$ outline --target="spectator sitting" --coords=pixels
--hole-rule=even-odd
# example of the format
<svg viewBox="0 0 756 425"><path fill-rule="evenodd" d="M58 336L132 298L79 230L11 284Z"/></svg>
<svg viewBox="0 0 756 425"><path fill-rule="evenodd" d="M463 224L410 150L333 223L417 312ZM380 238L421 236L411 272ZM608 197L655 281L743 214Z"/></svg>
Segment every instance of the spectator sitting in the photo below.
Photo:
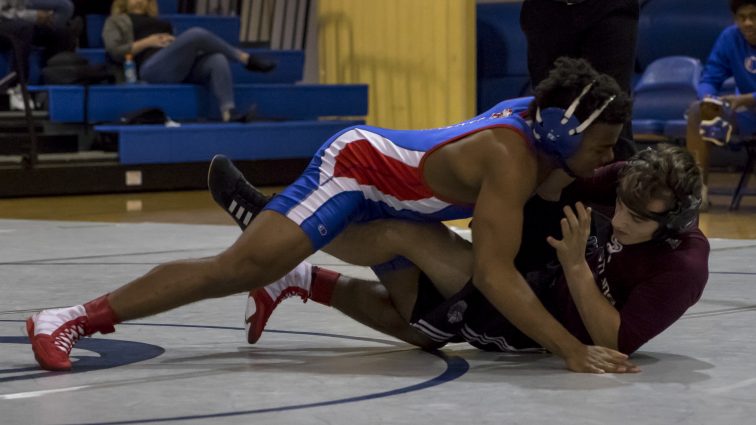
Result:
<svg viewBox="0 0 756 425"><path fill-rule="evenodd" d="M58 29L65 29L73 15L74 8L73 3L69 0L0 0L0 15L10 19L21 19L30 23L42 26L48 26Z"/></svg>
<svg viewBox="0 0 756 425"><path fill-rule="evenodd" d="M63 51L71 51L76 48L75 37L67 25L73 13L73 7L69 0L0 0L0 16L2 20L3 32L14 35L23 45L23 61L27 62L32 45L44 48L44 55L45 59ZM22 65L26 68L29 64L25 63Z"/></svg>
<svg viewBox="0 0 756 425"><path fill-rule="evenodd" d="M260 59L233 47L215 35L202 28L192 28L174 37L171 24L156 17L158 13L156 0L115 0L112 5L111 16L106 20L102 34L107 53L116 63L123 63L127 53L131 53L136 63L140 79L149 83L192 83L204 85L211 91L218 101L223 122L229 121L235 105L234 100L233 81L228 61L236 61L245 65L249 71L267 72L276 67L275 63Z"/></svg>
<svg viewBox="0 0 756 425"><path fill-rule="evenodd" d="M735 24L723 30L716 42L707 60L698 88L698 95L702 102L695 102L688 111L688 121L686 137L686 143L702 172L703 184L703 210L708 207L707 191L711 145L725 145L729 140L733 124L740 135L748 137L756 133L756 64L756 54L752 53L756 45L756 0L730 0L731 10L734 16ZM733 76L738 94L716 97L724 81Z"/></svg>

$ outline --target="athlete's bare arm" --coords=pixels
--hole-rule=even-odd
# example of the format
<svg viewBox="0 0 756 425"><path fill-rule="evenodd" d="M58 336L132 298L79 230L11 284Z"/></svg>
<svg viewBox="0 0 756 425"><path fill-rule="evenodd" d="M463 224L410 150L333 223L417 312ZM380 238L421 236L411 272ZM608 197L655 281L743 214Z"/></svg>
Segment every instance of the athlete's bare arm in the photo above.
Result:
<svg viewBox="0 0 756 425"><path fill-rule="evenodd" d="M562 266L569 290L585 326L594 343L614 349L618 349L618 337L621 320L620 313L606 298L600 291L593 274L585 259L586 241L590 233L590 225L591 221L590 210L585 208L582 203L578 202L574 210L569 206L564 207L565 216L560 222L563 237L560 241L550 236L547 241L557 252L558 258Z"/></svg>
<svg viewBox="0 0 756 425"><path fill-rule="evenodd" d="M563 358L570 370L581 372L625 372L634 368L625 355L614 350L603 347L584 346L547 312L515 267L514 260L520 244L524 204L539 182L537 158L534 152L517 133L507 129L493 129L470 135L464 140L447 146L432 154L425 163L425 178L431 188L441 196L476 203L473 219L474 283L492 304L519 329L547 349Z"/></svg>

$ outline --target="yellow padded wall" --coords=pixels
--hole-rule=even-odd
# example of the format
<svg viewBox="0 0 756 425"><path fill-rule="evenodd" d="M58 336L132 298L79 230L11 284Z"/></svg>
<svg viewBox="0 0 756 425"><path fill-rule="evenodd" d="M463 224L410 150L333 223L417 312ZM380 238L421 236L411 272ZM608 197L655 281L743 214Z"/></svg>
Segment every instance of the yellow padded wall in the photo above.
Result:
<svg viewBox="0 0 756 425"><path fill-rule="evenodd" d="M319 54L319 78L321 83L334 84L364 83L369 85L369 114L366 121L371 125L403 129L416 129L442 126L472 117L475 111L475 0L318 0Z"/></svg>

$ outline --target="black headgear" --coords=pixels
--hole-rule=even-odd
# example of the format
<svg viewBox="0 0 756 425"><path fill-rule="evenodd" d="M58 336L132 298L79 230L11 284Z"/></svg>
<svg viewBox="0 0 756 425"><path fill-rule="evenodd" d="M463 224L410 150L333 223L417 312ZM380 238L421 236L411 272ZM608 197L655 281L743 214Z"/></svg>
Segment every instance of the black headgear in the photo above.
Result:
<svg viewBox="0 0 756 425"><path fill-rule="evenodd" d="M692 227L696 221L701 203L701 199L690 194L686 199L677 201L674 208L664 213L643 212L641 215L656 221L659 223L659 227L652 237L655 239L666 239L674 236Z"/></svg>
<svg viewBox="0 0 756 425"><path fill-rule="evenodd" d="M675 198L673 207L667 211L662 213L656 213L648 211L635 211L635 213L641 216L655 221L659 223L659 227L652 237L655 239L666 239L674 236L692 227L696 222L700 206L702 202L701 198L690 194L680 199L673 191L672 196ZM635 161L648 162L647 155L654 149L648 148L639 152L628 162L626 166L632 166Z"/></svg>

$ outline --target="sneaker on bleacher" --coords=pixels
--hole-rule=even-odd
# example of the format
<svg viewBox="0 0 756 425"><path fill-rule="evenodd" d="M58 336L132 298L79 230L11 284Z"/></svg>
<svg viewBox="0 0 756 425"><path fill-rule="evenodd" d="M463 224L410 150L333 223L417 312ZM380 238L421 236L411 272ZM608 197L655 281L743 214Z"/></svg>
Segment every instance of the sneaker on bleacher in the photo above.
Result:
<svg viewBox="0 0 756 425"><path fill-rule="evenodd" d="M24 105L23 95L20 86L15 86L17 87L9 88L6 92L9 98L9 107L11 111L21 111L25 110ZM33 100L30 99L30 109L34 111L35 107Z"/></svg>

